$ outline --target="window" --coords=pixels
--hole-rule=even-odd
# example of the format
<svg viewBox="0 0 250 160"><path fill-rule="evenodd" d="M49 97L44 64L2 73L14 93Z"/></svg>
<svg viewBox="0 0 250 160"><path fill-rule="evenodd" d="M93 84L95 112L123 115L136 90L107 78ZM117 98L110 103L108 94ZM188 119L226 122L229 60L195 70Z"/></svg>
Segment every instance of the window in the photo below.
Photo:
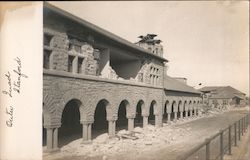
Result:
<svg viewBox="0 0 250 160"><path fill-rule="evenodd" d="M50 50L44 50L43 61L43 68L46 69L51 69L52 65L51 66L52 60L52 55Z"/></svg>
<svg viewBox="0 0 250 160"><path fill-rule="evenodd" d="M158 48L157 49L156 47L155 52L158 56Z"/></svg>
<svg viewBox="0 0 250 160"><path fill-rule="evenodd" d="M158 85L159 83L159 69L153 66L151 66L150 71L150 84L154 85Z"/></svg>
<svg viewBox="0 0 250 160"><path fill-rule="evenodd" d="M77 73L82 73L82 70L83 58L78 57L78 66Z"/></svg>
<svg viewBox="0 0 250 160"><path fill-rule="evenodd" d="M75 57L70 55L68 57L68 72L73 72L73 65L74 67L73 62Z"/></svg>
<svg viewBox="0 0 250 160"><path fill-rule="evenodd" d="M83 42L80 41L76 39L70 39L69 41L68 64L68 72L74 73L78 73L80 74L84 73L84 66L83 68L84 62L84 58L85 58L83 54L82 47Z"/></svg>

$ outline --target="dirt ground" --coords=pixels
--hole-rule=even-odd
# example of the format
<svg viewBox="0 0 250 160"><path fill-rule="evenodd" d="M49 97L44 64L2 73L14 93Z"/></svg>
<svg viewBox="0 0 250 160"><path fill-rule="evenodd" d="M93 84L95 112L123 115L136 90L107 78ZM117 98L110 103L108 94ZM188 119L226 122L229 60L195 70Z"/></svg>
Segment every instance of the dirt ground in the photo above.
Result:
<svg viewBox="0 0 250 160"><path fill-rule="evenodd" d="M71 147L61 149L61 152L42 156L46 160L52 159L61 160L118 160L116 159L123 160L173 160L184 153L187 152L198 144L202 142L207 138L217 133L221 129L226 127L232 124L237 121L250 111L244 110L231 110L223 113L191 119L186 120L171 124L172 125L166 124L161 128L156 128L151 126L144 132L148 133L144 135L138 140L133 141L131 140L110 140L107 145L106 142L102 145L107 147L107 150L103 150L101 146L96 147L94 151L92 149L95 144L81 146L78 141L72 143ZM81 147L83 148L81 151ZM100 148L98 151L98 147Z"/></svg>

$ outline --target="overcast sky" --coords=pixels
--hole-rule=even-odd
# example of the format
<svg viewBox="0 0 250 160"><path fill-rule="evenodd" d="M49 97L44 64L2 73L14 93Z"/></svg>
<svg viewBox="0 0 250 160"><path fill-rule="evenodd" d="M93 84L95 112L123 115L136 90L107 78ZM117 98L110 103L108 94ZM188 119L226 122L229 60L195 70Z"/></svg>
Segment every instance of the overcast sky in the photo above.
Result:
<svg viewBox="0 0 250 160"><path fill-rule="evenodd" d="M69 12L94 24L132 42L138 41L138 36L150 33L157 34L159 39L161 39L164 47L164 57L169 60L169 66L168 75L176 77L187 77L189 85L199 88L198 84L202 82L202 86L216 86L221 85L225 86L229 85L249 95L249 3L246 1L241 2L229 1L224 2L206 1L181 2L174 1L170 2L164 1L151 2L147 1L145 2L141 1L135 2L128 1L124 2L93 2L50 2L53 4Z"/></svg>

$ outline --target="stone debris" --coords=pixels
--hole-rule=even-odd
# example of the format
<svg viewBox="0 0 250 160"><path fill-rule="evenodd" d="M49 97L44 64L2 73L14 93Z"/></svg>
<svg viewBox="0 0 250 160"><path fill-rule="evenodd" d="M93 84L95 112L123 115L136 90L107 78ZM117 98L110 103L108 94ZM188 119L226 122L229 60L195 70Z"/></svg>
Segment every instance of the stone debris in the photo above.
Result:
<svg viewBox="0 0 250 160"><path fill-rule="evenodd" d="M128 153L139 155L153 150L158 150L162 148L182 142L185 138L187 136L191 134L192 128L187 125L188 127L184 129L177 126L180 124L186 123L200 118L213 116L215 114L219 114L211 111L209 115L203 115L199 117L192 118L187 118L182 121L178 121L173 125L163 124L163 127L159 128L152 125L148 125L147 127L143 128L139 127L135 127L133 133L126 130L122 130L118 131L115 138L110 139L107 133L102 134L97 137L89 144L82 144L82 139L75 140L61 148L61 152L53 155L53 158L60 156L74 155L90 157L100 156L104 159L109 159L108 157L116 156L117 154ZM228 110L224 110L223 112L230 111Z"/></svg>

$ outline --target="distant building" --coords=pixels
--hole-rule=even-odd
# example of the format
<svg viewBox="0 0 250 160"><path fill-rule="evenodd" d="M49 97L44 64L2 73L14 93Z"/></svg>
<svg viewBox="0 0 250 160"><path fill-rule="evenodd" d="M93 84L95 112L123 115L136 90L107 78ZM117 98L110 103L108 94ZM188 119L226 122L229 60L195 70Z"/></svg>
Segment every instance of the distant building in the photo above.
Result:
<svg viewBox="0 0 250 160"><path fill-rule="evenodd" d="M234 105L235 107L244 106L246 105L246 99L245 94L230 86L208 86L200 89L199 89L203 94L202 96L204 105L205 104L207 104L210 106L221 107L219 106L224 107L230 105Z"/></svg>

